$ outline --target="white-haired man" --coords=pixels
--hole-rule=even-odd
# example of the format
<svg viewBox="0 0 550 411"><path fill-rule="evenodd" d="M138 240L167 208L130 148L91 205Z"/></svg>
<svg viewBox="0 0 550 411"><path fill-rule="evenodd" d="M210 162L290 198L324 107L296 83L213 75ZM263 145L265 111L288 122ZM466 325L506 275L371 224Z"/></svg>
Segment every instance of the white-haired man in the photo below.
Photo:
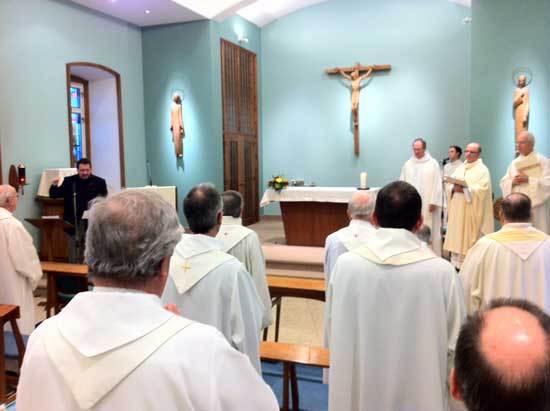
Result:
<svg viewBox="0 0 550 411"><path fill-rule="evenodd" d="M262 328L269 327L272 323L271 299L267 283L266 270L266 265L259 237L256 232L242 225L243 198L239 192L233 190L229 190L222 193L223 205L223 215L222 224L216 238L224 243L223 251L237 258L245 267L251 276L264 306L262 322Z"/></svg>
<svg viewBox="0 0 550 411"><path fill-rule="evenodd" d="M535 142L535 138L533 134L524 130L518 134L516 138L516 145L519 156L512 161L500 183L503 196L516 192L525 194L531 199L532 205L533 218L532 222L534 227L550 235L550 162L546 157L534 151Z"/></svg>
<svg viewBox="0 0 550 411"><path fill-rule="evenodd" d="M242 264L233 256L222 251L223 243L215 238L221 225L223 214L223 204L221 196L212 184L200 184L190 190L183 203L185 216L192 234L184 234L175 249L170 264L169 276L162 298L166 304L176 304L182 313L191 319L214 326L221 331L232 346L249 357L251 363L260 374L259 339L262 328L263 305L251 277Z"/></svg>
<svg viewBox="0 0 550 411"><path fill-rule="evenodd" d="M375 202L375 195L369 191L359 191L353 195L348 204L347 214L350 221L349 225L327 236L325 243L325 250L324 269L326 286L328 286L330 279L330 275L339 256L361 245L372 233L375 229L371 223L371 218Z"/></svg>
<svg viewBox="0 0 550 411"><path fill-rule="evenodd" d="M422 213L424 224L430 228L431 234L431 246L436 255L441 256L441 209L443 205L443 191L441 171L438 163L430 154L426 149L427 145L426 141L420 138L416 138L412 144L413 154L410 159L406 161L401 170L400 180L405 181L414 186L419 193L422 199Z"/></svg>
<svg viewBox="0 0 550 411"><path fill-rule="evenodd" d="M25 357L17 395L17 411L51 410L62 411L95 410L169 411L184 410L278 410L276 399L271 391L254 370L246 357L233 349L215 328L188 320L164 309L159 298L166 282L171 254L181 236L178 218L172 206L153 193L132 190L119 193L96 202L91 209L87 234L85 257L96 286L93 291L80 293L56 316L45 321L31 336Z"/></svg>
<svg viewBox="0 0 550 411"><path fill-rule="evenodd" d="M18 194L12 186L0 184L0 303L18 305L21 317L18 321L18 326L22 334L27 335L31 334L35 327L33 292L42 276L42 272L39 259L31 237L20 221L15 218L12 213L16 210L18 202Z"/></svg>

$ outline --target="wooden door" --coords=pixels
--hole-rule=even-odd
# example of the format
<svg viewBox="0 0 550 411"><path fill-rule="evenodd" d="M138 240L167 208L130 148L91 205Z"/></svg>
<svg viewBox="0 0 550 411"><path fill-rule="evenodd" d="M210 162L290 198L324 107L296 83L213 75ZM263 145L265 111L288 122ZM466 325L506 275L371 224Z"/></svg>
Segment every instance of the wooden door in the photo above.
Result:
<svg viewBox="0 0 550 411"><path fill-rule="evenodd" d="M257 79L256 54L227 41L222 39L221 44L222 90L223 124L224 170L224 190L238 190L244 198L243 223L249 225L259 220L258 144Z"/></svg>

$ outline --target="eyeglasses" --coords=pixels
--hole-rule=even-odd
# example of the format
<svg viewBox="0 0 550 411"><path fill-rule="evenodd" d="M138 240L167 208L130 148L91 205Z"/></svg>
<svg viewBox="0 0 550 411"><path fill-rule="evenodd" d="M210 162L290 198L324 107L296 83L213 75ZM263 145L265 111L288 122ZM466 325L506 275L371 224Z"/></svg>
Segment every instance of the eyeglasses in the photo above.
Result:
<svg viewBox="0 0 550 411"><path fill-rule="evenodd" d="M479 152L475 151L465 150L465 153L475 154L479 154Z"/></svg>

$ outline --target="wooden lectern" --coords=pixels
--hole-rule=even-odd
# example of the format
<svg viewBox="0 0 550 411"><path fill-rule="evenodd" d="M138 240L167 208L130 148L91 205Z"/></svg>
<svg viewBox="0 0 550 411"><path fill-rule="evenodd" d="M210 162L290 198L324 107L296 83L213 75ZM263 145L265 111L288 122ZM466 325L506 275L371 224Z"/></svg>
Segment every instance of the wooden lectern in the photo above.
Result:
<svg viewBox="0 0 550 411"><path fill-rule="evenodd" d="M37 228L40 229L43 235L42 240L46 243L47 257L47 261L54 261L53 252L53 235L55 230L59 230L74 229L73 225L66 222L60 218L27 218L25 220Z"/></svg>

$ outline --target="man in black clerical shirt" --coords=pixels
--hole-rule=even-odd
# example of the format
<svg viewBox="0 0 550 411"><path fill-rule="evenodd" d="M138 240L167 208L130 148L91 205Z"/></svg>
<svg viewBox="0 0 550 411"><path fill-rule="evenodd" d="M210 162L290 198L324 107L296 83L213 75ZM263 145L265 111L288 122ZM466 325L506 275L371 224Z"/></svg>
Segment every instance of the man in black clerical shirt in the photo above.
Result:
<svg viewBox="0 0 550 411"><path fill-rule="evenodd" d="M88 203L95 198L99 196L107 196L107 189L105 180L92 174L91 162L87 158L83 158L77 162L78 174L64 178L62 184L58 186L60 178L54 179L49 191L50 198L64 198L64 220L72 224L76 223L75 222L74 200L76 199L76 216L78 224L82 218L83 213L88 209Z"/></svg>
<svg viewBox="0 0 550 411"><path fill-rule="evenodd" d="M71 235L70 248L70 261L74 263L82 263L84 247L84 240L86 225L82 220L83 213L88 209L88 205L90 201L99 196L107 196L107 187L104 179L92 174L91 162L86 158L82 158L77 163L78 174L64 178L60 185L60 178L54 179L49 191L50 198L64 198L64 220L75 226L75 230L69 233ZM80 291L87 291L87 282L79 278L61 277L56 282L58 290L61 294L57 297L66 302L73 295ZM76 202L76 214L74 207ZM75 213L76 215L76 225L75 222Z"/></svg>

